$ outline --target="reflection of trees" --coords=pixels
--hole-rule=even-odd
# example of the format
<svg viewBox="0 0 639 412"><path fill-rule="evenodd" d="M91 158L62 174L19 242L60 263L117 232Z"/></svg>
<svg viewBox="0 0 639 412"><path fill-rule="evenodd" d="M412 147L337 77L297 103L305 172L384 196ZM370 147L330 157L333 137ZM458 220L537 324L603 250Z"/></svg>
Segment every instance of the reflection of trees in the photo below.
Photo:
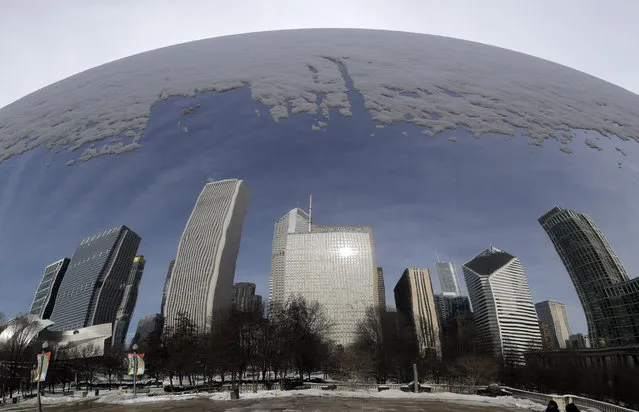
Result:
<svg viewBox="0 0 639 412"><path fill-rule="evenodd" d="M16 318L0 327L0 332L10 327L13 331L12 335L5 341L0 343L0 391L3 399L7 396L12 396L16 390L27 387L30 383L31 377L31 373L33 366L36 362L36 355L38 350L32 342L33 337L36 336L40 328L39 322L35 321L27 315Z"/></svg>

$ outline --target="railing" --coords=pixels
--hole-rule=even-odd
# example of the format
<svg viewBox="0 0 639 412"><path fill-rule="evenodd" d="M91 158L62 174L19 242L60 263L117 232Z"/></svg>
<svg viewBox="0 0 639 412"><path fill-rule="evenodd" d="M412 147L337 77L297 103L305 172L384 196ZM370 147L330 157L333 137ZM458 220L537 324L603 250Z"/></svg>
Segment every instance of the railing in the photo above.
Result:
<svg viewBox="0 0 639 412"><path fill-rule="evenodd" d="M542 403L547 404L551 399L558 403L560 410L563 410L566 404L571 403L576 404L579 408L587 411L614 412L636 412L636 410L631 409L609 403L573 395L559 395L536 393L508 387L503 388L512 393L514 397L523 398Z"/></svg>

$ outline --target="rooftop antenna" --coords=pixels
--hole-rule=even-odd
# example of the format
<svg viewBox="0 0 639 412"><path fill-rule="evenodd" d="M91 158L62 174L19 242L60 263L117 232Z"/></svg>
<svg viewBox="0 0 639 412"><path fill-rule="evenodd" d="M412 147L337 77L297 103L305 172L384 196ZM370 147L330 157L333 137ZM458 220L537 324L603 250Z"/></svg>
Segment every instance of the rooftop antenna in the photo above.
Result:
<svg viewBox="0 0 639 412"><path fill-rule="evenodd" d="M312 230L312 194L313 193L309 194L309 216L308 231L311 232Z"/></svg>

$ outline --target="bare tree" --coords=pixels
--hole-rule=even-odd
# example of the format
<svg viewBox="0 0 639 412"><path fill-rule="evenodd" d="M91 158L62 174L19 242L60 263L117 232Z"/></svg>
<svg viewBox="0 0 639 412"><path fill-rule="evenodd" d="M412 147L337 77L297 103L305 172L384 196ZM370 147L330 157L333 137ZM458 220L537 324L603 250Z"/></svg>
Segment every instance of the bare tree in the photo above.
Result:
<svg viewBox="0 0 639 412"><path fill-rule="evenodd" d="M478 384L488 384L494 382L498 374L498 366L496 361L492 358L487 356L473 355L467 355L457 360L456 364L461 377L468 387L470 392L474 392Z"/></svg>

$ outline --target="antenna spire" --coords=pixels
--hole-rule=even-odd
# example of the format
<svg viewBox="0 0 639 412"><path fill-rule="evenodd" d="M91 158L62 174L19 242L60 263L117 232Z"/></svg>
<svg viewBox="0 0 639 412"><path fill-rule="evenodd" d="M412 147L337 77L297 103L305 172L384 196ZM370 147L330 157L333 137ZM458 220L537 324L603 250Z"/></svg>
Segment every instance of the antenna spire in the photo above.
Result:
<svg viewBox="0 0 639 412"><path fill-rule="evenodd" d="M309 194L309 216L308 231L311 232L312 230L312 194L313 193Z"/></svg>

